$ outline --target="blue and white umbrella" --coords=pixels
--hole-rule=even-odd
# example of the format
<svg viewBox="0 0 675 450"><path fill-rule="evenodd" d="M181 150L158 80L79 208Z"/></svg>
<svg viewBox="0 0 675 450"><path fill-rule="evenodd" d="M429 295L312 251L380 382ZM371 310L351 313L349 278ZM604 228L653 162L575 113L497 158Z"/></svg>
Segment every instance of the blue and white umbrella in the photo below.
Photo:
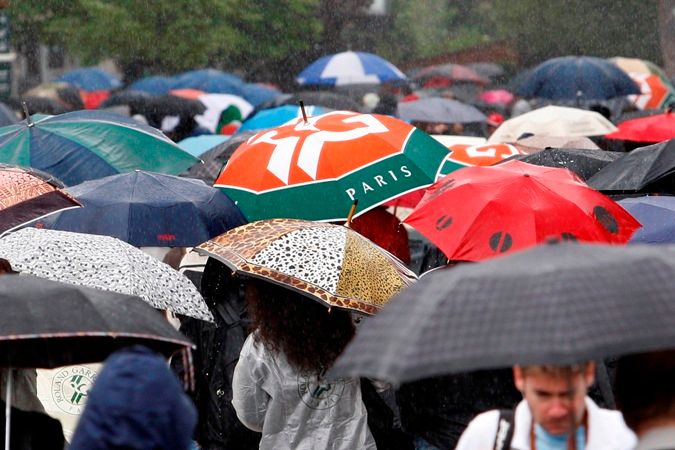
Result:
<svg viewBox="0 0 675 450"><path fill-rule="evenodd" d="M320 58L304 69L297 78L297 82L301 85L321 85L336 86L354 84L377 84L388 81L395 81L406 80L406 76L392 64L379 56L369 53L348 51L332 55L328 55Z"/></svg>

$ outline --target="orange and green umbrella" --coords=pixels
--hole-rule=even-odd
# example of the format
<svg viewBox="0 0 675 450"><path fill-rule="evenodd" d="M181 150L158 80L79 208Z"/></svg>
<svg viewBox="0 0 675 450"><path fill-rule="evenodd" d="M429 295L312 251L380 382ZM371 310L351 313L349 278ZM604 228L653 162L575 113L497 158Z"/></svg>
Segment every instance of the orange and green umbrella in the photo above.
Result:
<svg viewBox="0 0 675 450"><path fill-rule="evenodd" d="M261 132L250 138L236 150L214 184L236 202L249 221L271 218L295 218L311 220L337 221L346 219L354 202L358 199L358 215L393 198L433 183L443 166L445 173L462 166L451 162L443 165L448 155L448 149L420 130L400 120L387 116L340 111L335 111L305 120L301 118L274 129Z"/></svg>
<svg viewBox="0 0 675 450"><path fill-rule="evenodd" d="M610 60L625 72L634 80L641 90L641 94L629 96L630 100L640 109L663 109L671 103L675 101L675 89L662 69L649 61L633 58L614 57Z"/></svg>

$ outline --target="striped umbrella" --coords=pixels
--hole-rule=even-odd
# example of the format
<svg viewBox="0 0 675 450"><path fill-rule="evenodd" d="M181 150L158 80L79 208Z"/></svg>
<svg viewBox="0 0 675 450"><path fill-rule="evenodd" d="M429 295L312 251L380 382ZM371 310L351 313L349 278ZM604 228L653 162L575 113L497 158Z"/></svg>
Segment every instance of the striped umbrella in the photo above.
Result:
<svg viewBox="0 0 675 450"><path fill-rule="evenodd" d="M158 130L141 124L125 116L94 110L84 110L53 116L36 116L20 123L0 128L0 163L28 166L48 172L70 186L89 180L138 169L176 175L187 169L199 160L184 151Z"/></svg>
<svg viewBox="0 0 675 450"><path fill-rule="evenodd" d="M308 66L298 75L297 80L300 85L319 85L336 86L354 84L377 84L389 81L399 81L406 80L406 75L389 62L378 56L370 53L349 51L321 57Z"/></svg>

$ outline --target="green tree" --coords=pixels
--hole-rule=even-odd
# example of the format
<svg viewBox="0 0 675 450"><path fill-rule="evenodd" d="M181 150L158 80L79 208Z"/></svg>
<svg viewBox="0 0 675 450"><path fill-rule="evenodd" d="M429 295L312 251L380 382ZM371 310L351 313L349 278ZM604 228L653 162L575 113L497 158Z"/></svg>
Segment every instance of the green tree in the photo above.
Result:
<svg viewBox="0 0 675 450"><path fill-rule="evenodd" d="M17 42L29 41L59 44L88 64L94 64L105 58L112 58L120 65L127 76L133 78L146 73L170 73L200 67L212 66L246 70L249 65L260 65L260 61L278 62L291 53L309 48L322 28L315 13L319 0L288 0L281 2L258 0L110 0L45 0L34 2L17 0L9 10Z"/></svg>
<svg viewBox="0 0 675 450"><path fill-rule="evenodd" d="M566 0L541 2L540 0L493 0L493 15L498 18L497 36L511 40L515 44L521 57L521 63L528 66L556 56L571 55L583 55L603 57L621 56L634 57L651 60L657 63L661 61L657 22L658 7L656 0Z"/></svg>

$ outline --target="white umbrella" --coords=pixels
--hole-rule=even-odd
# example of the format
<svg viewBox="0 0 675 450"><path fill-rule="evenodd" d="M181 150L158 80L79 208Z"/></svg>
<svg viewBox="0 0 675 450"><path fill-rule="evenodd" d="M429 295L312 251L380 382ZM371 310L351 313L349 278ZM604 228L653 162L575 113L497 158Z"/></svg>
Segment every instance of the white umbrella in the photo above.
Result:
<svg viewBox="0 0 675 450"><path fill-rule="evenodd" d="M26 228L0 238L0 257L7 259L15 270L40 277L71 284L91 287L126 294L137 295L157 309L163 309L202 320L213 321L213 318L205 302L193 284L183 275L140 250L118 239L106 236L31 228Z"/></svg>
<svg viewBox="0 0 675 450"><path fill-rule="evenodd" d="M557 106L546 106L515 117L504 122L488 139L488 143L513 142L526 132L534 135L575 137L604 135L616 131L616 127L602 115L596 112L577 108Z"/></svg>

